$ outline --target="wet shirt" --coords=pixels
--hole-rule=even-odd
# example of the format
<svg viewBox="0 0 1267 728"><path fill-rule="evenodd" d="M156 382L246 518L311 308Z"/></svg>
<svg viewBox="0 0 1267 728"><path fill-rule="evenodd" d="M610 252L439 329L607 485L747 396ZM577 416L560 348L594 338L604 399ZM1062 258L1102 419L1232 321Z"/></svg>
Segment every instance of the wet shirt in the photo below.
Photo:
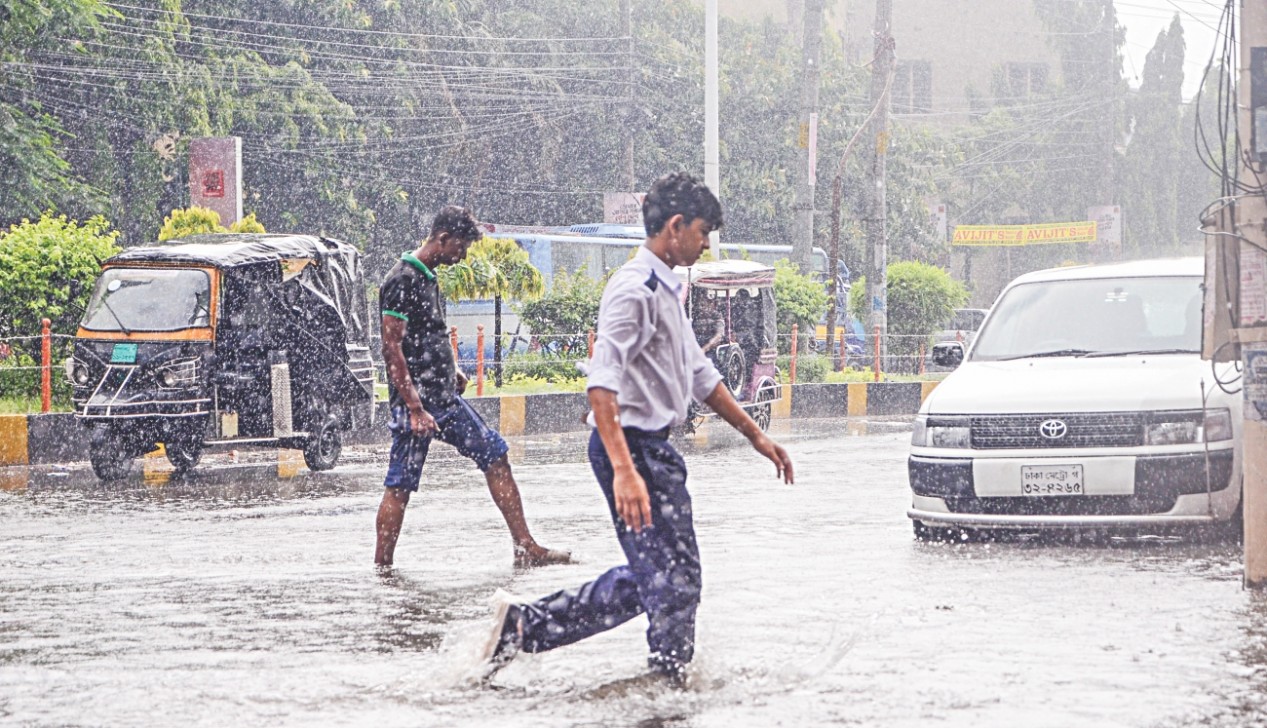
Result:
<svg viewBox="0 0 1267 728"><path fill-rule="evenodd" d="M593 357L590 362L587 388L601 388L616 392L622 426L652 431L684 422L691 399L703 401L723 378L701 350L681 303L682 285L670 267L645 247L640 247L633 258L614 273L605 289L601 303Z"/></svg>
<svg viewBox="0 0 1267 728"><path fill-rule="evenodd" d="M402 348L408 371L424 407L429 410L450 404L455 396L455 367L446 320L445 302L434 273L413 255L407 253L389 272L380 289L380 309L383 316L391 316L405 321L405 331L402 341ZM394 386L389 383L392 408L405 406L404 400Z"/></svg>

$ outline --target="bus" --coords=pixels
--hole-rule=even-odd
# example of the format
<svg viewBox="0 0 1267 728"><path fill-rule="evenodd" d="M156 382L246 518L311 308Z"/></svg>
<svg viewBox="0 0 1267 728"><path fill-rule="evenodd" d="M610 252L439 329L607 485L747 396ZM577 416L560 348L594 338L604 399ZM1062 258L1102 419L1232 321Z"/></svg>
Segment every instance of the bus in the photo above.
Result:
<svg viewBox="0 0 1267 728"><path fill-rule="evenodd" d="M583 271L595 279L600 279L629 260L646 239L643 226L600 223L558 227L531 227L484 224L485 235L512 239L528 253L530 263L541 272L549 287L558 271L573 273ZM457 327L460 339L459 355L463 360L474 357L477 326L483 324L486 337L485 348L491 351L491 338L494 328L494 308L492 300L469 300L449 303L447 308L449 324ZM722 243L711 251L715 258L744 258L768 265L791 256L791 245ZM828 276L827 255L821 247L812 249L810 274L825 282ZM523 334L517 314L504 302L502 314L502 330L504 334ZM848 270L841 262L841 277L847 287Z"/></svg>

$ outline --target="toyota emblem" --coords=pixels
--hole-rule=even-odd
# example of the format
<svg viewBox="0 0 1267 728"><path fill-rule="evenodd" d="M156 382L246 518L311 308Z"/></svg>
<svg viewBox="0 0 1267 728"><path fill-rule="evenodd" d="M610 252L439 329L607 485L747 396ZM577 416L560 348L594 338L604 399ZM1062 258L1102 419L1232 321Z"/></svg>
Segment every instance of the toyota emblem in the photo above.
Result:
<svg viewBox="0 0 1267 728"><path fill-rule="evenodd" d="M1057 419L1050 419L1042 422L1039 427L1039 431L1042 437L1051 440L1057 440L1063 438L1068 432L1068 427L1065 422Z"/></svg>

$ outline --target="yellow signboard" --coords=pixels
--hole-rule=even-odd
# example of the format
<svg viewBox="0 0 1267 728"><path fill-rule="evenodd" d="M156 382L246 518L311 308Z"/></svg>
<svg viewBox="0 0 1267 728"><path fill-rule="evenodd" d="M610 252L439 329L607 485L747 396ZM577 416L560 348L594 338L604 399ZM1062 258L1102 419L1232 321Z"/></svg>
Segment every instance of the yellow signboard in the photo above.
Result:
<svg viewBox="0 0 1267 728"><path fill-rule="evenodd" d="M1097 224L1094 220L1081 222L1032 224L1026 225L961 225L955 227L952 244L956 246L982 246L987 247L1079 243L1093 243L1097 241Z"/></svg>

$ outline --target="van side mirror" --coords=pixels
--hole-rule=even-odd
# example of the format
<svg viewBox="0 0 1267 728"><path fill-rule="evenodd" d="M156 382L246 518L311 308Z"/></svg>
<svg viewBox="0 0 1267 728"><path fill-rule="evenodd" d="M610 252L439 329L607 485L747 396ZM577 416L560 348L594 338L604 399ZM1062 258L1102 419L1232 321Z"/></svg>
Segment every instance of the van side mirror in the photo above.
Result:
<svg viewBox="0 0 1267 728"><path fill-rule="evenodd" d="M963 344L960 342L947 342L934 345L932 352L932 356L935 363L940 366L956 367L963 362L965 353Z"/></svg>

